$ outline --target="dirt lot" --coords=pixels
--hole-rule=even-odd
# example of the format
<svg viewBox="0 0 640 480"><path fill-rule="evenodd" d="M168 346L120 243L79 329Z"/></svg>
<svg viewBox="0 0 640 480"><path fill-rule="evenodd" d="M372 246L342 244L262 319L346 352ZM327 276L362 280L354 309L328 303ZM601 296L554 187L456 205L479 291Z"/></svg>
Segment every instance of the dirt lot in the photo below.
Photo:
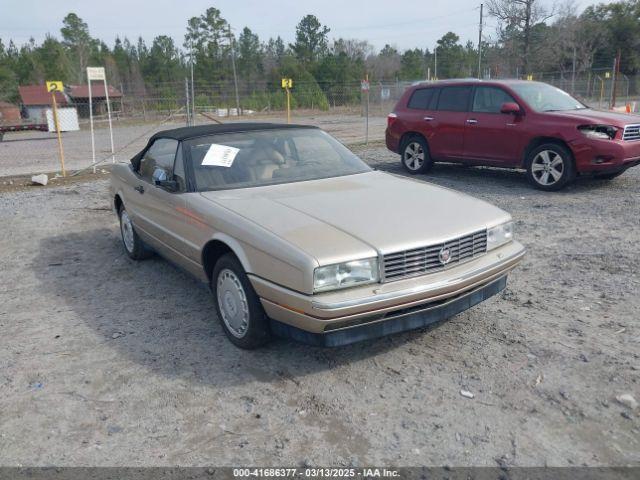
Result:
<svg viewBox="0 0 640 480"><path fill-rule="evenodd" d="M559 194L540 193L526 186L522 173L438 165L427 180L470 193L509 210L517 222L517 236L529 249L524 263L511 274L507 291L430 331L418 331L337 349L316 349L281 340L260 351L241 351L229 344L215 318L209 291L159 257L140 263L130 261L121 248L115 216L110 212L105 180L89 179L76 184L5 192L0 195L2 289L0 295L0 465L303 465L640 465L640 415L615 401L616 394L630 393L640 401L640 341L639 310L640 167L611 182L583 181ZM380 168L399 172L397 158L378 145L358 153ZM461 388L475 393L473 400L460 395ZM438 205L424 205L426 214Z"/></svg>
<svg viewBox="0 0 640 480"><path fill-rule="evenodd" d="M18 133L6 133L4 139L0 144L0 176L15 175L60 171L60 164L56 134L44 132L20 132ZM160 118L143 124L129 121L115 122L113 128L114 146L116 161L126 161L142 149L151 135L161 130L186 126L183 118L166 117L163 124ZM364 143L365 137L364 118L356 114L338 111L331 112L293 111L292 123L318 125L347 144ZM75 170L91 166L92 160L91 136L88 124L83 123L81 131L63 133L62 137L66 170ZM95 132L96 161L107 160L103 165L111 164L110 134L107 126L104 122L97 125ZM370 139L383 138L386 125L386 114L377 111L372 113L369 123ZM281 112L270 115L255 115L242 117L242 121L286 122L286 115ZM219 118L225 123L234 122L238 118ZM198 115L198 122L212 123L207 119Z"/></svg>

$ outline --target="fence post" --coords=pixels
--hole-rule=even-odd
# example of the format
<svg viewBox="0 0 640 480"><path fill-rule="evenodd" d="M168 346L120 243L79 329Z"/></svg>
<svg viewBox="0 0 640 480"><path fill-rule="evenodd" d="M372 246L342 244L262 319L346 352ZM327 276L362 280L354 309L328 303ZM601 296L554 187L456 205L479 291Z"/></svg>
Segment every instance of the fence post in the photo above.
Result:
<svg viewBox="0 0 640 480"><path fill-rule="evenodd" d="M65 165L64 160L64 153L62 141L59 121L57 108L57 104L55 96L56 91L55 88L52 92L52 99L53 115L54 125L56 130L58 142L60 159L61 165L61 169L63 177L66 177Z"/></svg>
<svg viewBox="0 0 640 480"><path fill-rule="evenodd" d="M365 144L368 145L369 131L369 119L370 97L370 86L368 77L368 73L366 76L367 85L366 96L366 123L365 140Z"/></svg>
<svg viewBox="0 0 640 480"><path fill-rule="evenodd" d="M612 110L615 106L616 100L616 84L618 77L619 70L620 50L617 55L614 59L613 66L612 82L611 97L610 107Z"/></svg>

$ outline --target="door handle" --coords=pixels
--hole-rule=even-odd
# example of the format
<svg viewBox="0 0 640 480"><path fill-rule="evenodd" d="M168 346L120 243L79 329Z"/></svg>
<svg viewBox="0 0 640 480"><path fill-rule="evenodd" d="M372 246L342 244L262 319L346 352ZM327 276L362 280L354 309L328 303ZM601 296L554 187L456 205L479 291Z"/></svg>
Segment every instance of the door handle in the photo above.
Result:
<svg viewBox="0 0 640 480"><path fill-rule="evenodd" d="M429 116L425 116L424 119L426 121L433 121L434 119L434 118Z"/></svg>
<svg viewBox="0 0 640 480"><path fill-rule="evenodd" d="M476 124L479 122L475 119L467 119L466 122L468 124Z"/></svg>
<svg viewBox="0 0 640 480"><path fill-rule="evenodd" d="M144 187L142 185L138 185L140 186L134 187L134 191L135 190L141 194L144 194Z"/></svg>

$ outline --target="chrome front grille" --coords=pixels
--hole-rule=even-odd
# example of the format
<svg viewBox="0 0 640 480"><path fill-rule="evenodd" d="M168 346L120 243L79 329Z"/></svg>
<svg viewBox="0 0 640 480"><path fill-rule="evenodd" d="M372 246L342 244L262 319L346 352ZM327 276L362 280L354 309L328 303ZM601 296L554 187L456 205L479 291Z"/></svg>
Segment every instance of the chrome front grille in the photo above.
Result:
<svg viewBox="0 0 640 480"><path fill-rule="evenodd" d="M486 252L487 244L487 230L481 230L468 235L443 242L409 250L391 253L383 256L383 281L387 282L439 271L469 260ZM440 255L445 249L449 249L449 260L444 264Z"/></svg>
<svg viewBox="0 0 640 480"><path fill-rule="evenodd" d="M626 125L624 129L623 136L623 140L627 141L640 140L640 124L635 124L631 125Z"/></svg>

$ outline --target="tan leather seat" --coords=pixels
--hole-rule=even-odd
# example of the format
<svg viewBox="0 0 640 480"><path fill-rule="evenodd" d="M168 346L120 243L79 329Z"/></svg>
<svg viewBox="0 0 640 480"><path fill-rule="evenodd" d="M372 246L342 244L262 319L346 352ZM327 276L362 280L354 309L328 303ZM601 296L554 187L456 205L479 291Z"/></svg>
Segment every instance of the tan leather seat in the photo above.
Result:
<svg viewBox="0 0 640 480"><path fill-rule="evenodd" d="M283 155L272 146L266 143L260 143L249 149L243 149L238 155L236 161L242 162L252 174L253 180L258 181L265 180L269 180L273 178L273 172L281 167L285 162Z"/></svg>

